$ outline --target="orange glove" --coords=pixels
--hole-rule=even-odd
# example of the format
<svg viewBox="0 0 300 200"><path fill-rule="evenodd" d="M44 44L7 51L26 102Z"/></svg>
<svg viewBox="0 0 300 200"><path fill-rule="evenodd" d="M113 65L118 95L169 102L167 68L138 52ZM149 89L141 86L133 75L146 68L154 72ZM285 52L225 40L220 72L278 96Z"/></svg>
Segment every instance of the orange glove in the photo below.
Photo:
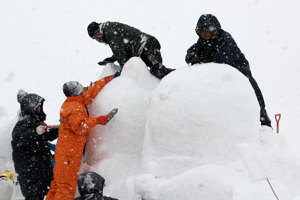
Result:
<svg viewBox="0 0 300 200"><path fill-rule="evenodd" d="M97 124L106 125L106 124L112 117L109 115L103 115L105 116L101 116L94 118L97 120Z"/></svg>

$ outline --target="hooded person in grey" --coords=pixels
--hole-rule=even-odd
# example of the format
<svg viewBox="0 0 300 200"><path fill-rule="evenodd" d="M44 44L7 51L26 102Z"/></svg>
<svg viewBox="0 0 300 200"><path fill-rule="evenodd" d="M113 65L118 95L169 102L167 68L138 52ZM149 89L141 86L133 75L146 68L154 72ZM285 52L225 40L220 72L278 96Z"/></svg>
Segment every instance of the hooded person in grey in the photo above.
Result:
<svg viewBox="0 0 300 200"><path fill-rule="evenodd" d="M218 20L214 15L210 14L202 14L199 19L196 28L196 33L199 37L197 42L190 47L187 51L187 54L185 59L187 63L192 65L200 63L200 64L213 62L216 63L227 64L237 69L248 78L255 92L260 108L260 119L261 125L265 125L271 127L271 121L268 116L265 108L265 104L263 96L261 91L257 83L253 77L251 72L249 63L243 54L230 34L222 29L220 24Z"/></svg>
<svg viewBox="0 0 300 200"><path fill-rule="evenodd" d="M150 73L156 77L161 79L175 69L166 68L162 63L162 57L160 51L161 47L159 42L156 38L133 27L117 22L111 22L99 23L93 22L88 25L87 31L90 37L101 43L104 43L109 45L113 53L113 56L105 59L104 62L100 62L97 64L105 64L108 62L113 62L118 61L122 70L125 64L130 58L135 57L140 57L144 62L150 69Z"/></svg>
<svg viewBox="0 0 300 200"><path fill-rule="evenodd" d="M118 199L103 196L103 188L105 183L105 179L101 176L98 174L94 172L86 172L81 174L80 174L78 178L78 190L80 194L80 197L75 198L74 200L116 200Z"/></svg>

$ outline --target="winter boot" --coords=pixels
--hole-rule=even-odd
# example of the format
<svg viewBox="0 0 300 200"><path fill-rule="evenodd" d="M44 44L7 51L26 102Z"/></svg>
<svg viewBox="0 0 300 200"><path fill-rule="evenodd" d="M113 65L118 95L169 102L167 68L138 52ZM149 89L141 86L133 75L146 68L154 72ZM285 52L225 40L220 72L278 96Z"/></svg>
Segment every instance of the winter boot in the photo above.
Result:
<svg viewBox="0 0 300 200"><path fill-rule="evenodd" d="M269 118L267 113L265 109L263 108L262 107L260 114L260 118L261 126L268 126L272 128L271 123L271 122L270 118Z"/></svg>

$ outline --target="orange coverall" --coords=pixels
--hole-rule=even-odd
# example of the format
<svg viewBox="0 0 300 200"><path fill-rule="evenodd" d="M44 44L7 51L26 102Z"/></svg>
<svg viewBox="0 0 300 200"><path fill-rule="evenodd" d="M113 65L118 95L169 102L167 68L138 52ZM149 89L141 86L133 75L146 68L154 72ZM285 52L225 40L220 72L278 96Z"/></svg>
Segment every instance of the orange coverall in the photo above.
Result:
<svg viewBox="0 0 300 200"><path fill-rule="evenodd" d="M89 105L99 92L105 85L107 83L113 79L113 76L109 76L97 81L97 82L87 91L82 95L70 97L67 97L60 110L60 118L61 126L59 130L59 137L55 152L55 165L53 171L54 179L51 183L50 189L46 197L46 200L74 200L76 190L78 174L80 168L84 147L86 143L89 130L96 126L97 122L96 118L89 118L87 111L86 106Z"/></svg>

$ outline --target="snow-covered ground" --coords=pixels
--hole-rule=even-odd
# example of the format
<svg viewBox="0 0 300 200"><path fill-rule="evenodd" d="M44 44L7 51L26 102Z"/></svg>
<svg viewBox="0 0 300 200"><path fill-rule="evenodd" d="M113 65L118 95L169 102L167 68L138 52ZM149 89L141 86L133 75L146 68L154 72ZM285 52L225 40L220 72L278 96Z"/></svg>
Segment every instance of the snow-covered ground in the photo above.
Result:
<svg viewBox="0 0 300 200"><path fill-rule="evenodd" d="M25 2L19 1L3 1L0 10L1 21L0 56L1 69L0 142L0 167L12 165L10 147L11 131L15 123L18 106L15 95L19 89L38 94L46 98L45 111L47 115L47 124L58 124L59 109L65 98L62 92L62 84L71 80L77 80L85 85L113 72L109 66L103 67L97 66L97 62L111 55L109 47L91 40L85 29L91 21L116 21L129 24L157 37L161 44L164 64L168 67L177 69L160 82L149 74L141 60L134 58L127 63L121 76L107 85L97 97L90 108L92 117L104 114L116 107L120 110L115 118L104 127L98 126L90 133L85 160L90 164L83 164L80 171L93 170L103 175L108 184L103 194L121 199L206 199L276 199L267 180L268 179L279 199L300 199L299 144L300 139L298 126L300 93L297 87L300 82L297 54L300 41L295 38L300 33L299 20L300 1L245 1L231 0L224 2L214 0L205 2L195 1L140 1L136 0L122 1L80 1L46 2L30 0ZM227 65L210 64L188 67L184 61L186 51L197 39L194 29L199 16L204 13L211 13L217 16L223 28L230 32L249 61L253 74L263 93L274 130L259 127L259 108L253 91L248 81L241 73ZM274 114L282 114L280 125L280 133L276 135L276 125Z"/></svg>

